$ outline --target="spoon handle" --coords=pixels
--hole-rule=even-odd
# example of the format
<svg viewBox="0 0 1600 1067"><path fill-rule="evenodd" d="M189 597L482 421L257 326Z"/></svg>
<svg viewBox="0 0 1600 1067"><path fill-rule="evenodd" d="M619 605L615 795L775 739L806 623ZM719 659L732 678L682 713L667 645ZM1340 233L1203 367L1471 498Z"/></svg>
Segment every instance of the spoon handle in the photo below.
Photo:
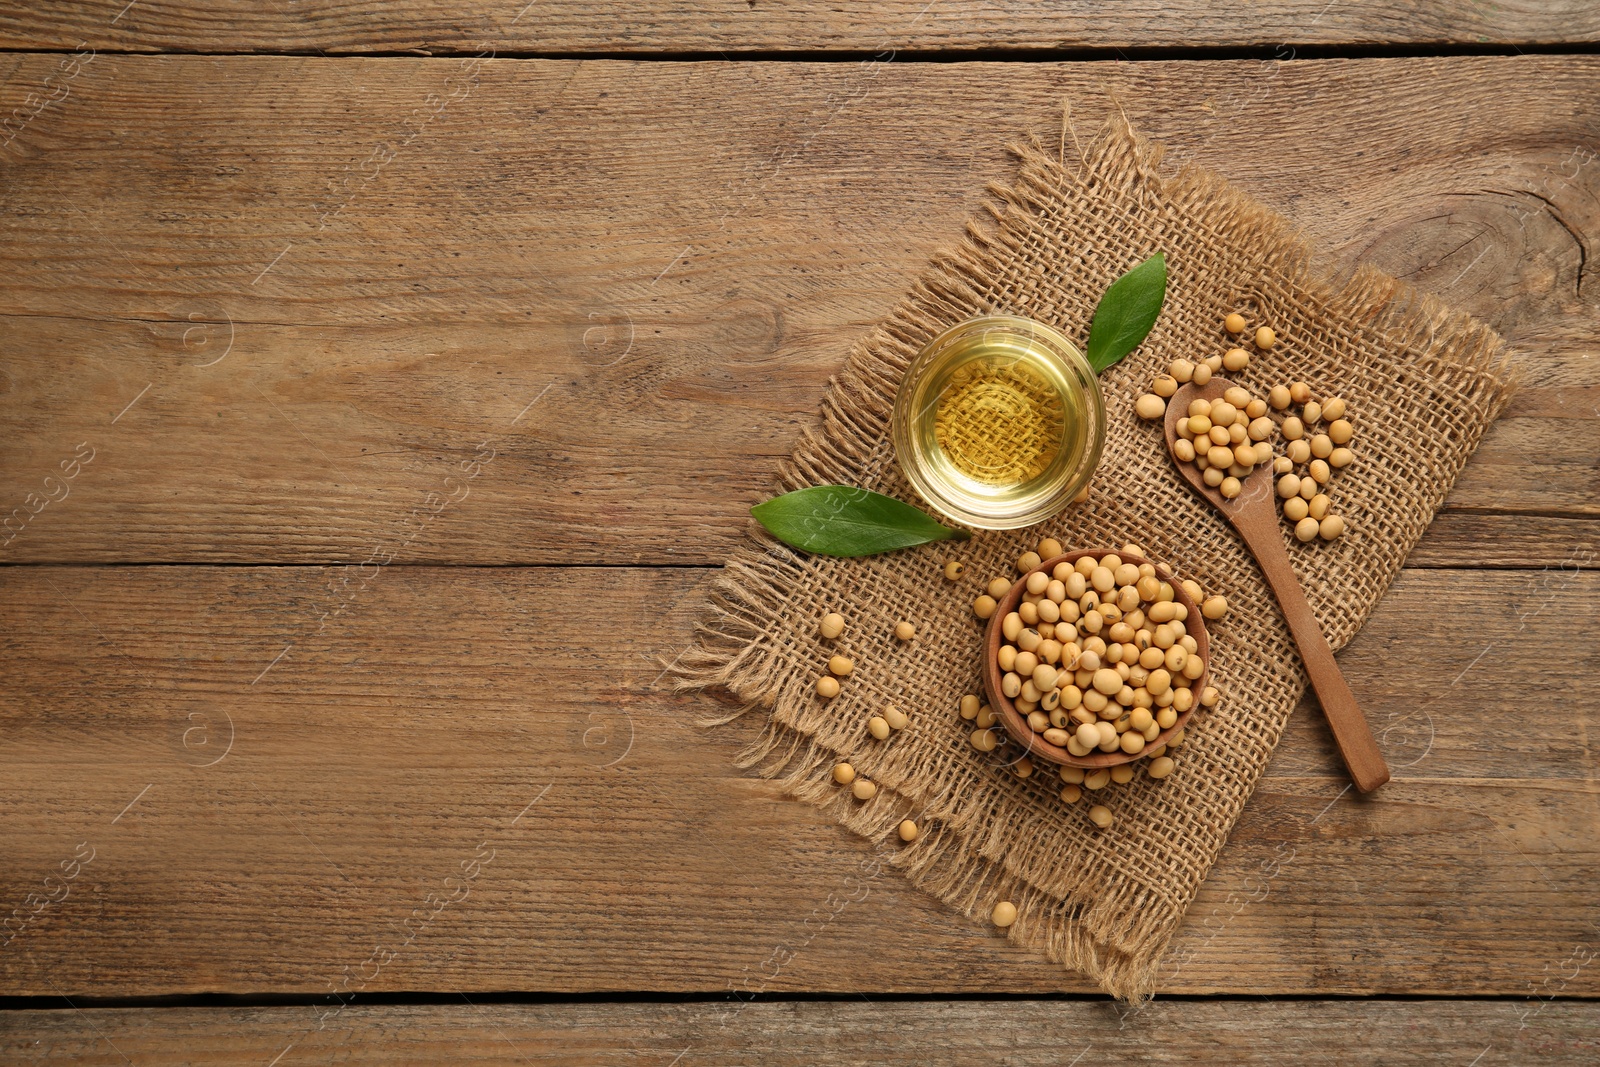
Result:
<svg viewBox="0 0 1600 1067"><path fill-rule="evenodd" d="M1389 771L1368 724L1340 670L1294 572L1278 528L1277 518L1269 497L1265 510L1267 522L1261 522L1261 510L1245 509L1229 516L1253 553L1279 603L1301 655L1306 670L1355 787L1365 794L1389 781Z"/></svg>

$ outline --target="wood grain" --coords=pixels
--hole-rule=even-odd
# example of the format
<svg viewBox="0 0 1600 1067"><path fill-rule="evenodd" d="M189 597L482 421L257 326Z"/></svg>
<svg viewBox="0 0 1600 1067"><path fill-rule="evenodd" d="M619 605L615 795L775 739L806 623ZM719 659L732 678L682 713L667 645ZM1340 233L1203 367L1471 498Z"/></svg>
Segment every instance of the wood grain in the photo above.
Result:
<svg viewBox="0 0 1600 1067"><path fill-rule="evenodd" d="M32 1063L72 1063L93 1067L159 1061L172 1055L179 1035L187 1064L268 1063L287 1048L284 1065L333 1062L356 1064L518 1063L594 1067L619 1063L795 1067L815 1065L962 1065L1003 1059L1010 1067L1060 1067L1081 1054L1080 1064L1129 1063L1164 1065L1214 1064L1325 1067L1332 1048L1349 1067L1455 1064L1494 1067L1591 1063L1600 1040L1600 1004L1567 1001L1509 1000L1430 1002L1159 1000L1125 1023L1108 1003L1076 1000L747 1003L510 1004L474 1001L449 1005L351 1005L318 1030L321 1006L30 1010L9 1015L0 1055Z"/></svg>
<svg viewBox="0 0 1600 1067"><path fill-rule="evenodd" d="M1537 514L1495 513L1448 506L1437 514L1434 521L1406 561L1409 567L1584 567L1600 557L1600 525L1586 518L1564 518Z"/></svg>
<svg viewBox="0 0 1600 1067"><path fill-rule="evenodd" d="M432 991L929 993L1089 991L1087 984L911 889L859 839L731 765L755 720L708 732L693 724L720 704L666 693L658 667L684 647L702 569L390 567L340 590L337 570L289 567L21 567L1 569L0 808L8 813L0 887L10 940L0 951L0 993L44 996ZM1341 660L1396 776L1378 795L1351 796L1324 727L1302 708L1176 939L1159 983L1165 992L1312 995L1435 993L1520 997L1570 966L1574 946L1596 948L1591 878L1600 856L1600 792L1592 746L1600 649L1572 638L1600 628L1600 581L1590 572L1407 570ZM1547 995L1600 995L1600 968L1584 965ZM956 727L953 708L918 710L912 728ZM860 671L872 670L873 646L852 647ZM318 632L323 611L340 599L349 606Z"/></svg>
<svg viewBox="0 0 1600 1067"><path fill-rule="evenodd" d="M892 0L859 7L810 0L778 4L745 0L609 3L509 0L471 10L439 0L413 0L381 5L353 0L320 4L313 10L278 4L171 2L127 5L126 0L90 0L46 11L12 0L0 7L0 48L69 49L83 39L102 51L282 52L465 51L607 53L827 50L863 52L1042 49L1110 49L1278 46L1344 44L1517 44L1593 41L1600 37L1600 20L1592 6L1574 1L1452 4L1435 0L1399 0L1334 6L1323 0L1282 0L1252 5L1247 17L1194 0L1177 4L1141 0L1109 6L1074 0L1043 5L993 0L977 6Z"/></svg>
<svg viewBox="0 0 1600 1067"><path fill-rule="evenodd" d="M1340 263L1374 262L1481 316L1506 334L1524 365L1524 387L1450 497L1463 523L1441 525L1420 550L1438 566L1492 559L1552 565L1592 548L1600 448L1600 334L1592 288L1583 291L1588 235L1600 229L1600 121L1589 104L1600 89L1600 59L1545 56L1482 59L1100 64L645 63L100 55L0 150L5 351L0 356L0 517L46 497L44 481L85 442L97 458L0 551L6 561L361 562L376 550L408 563L721 562L846 352L981 205L984 183L1010 175L1004 140L1032 128L1054 137L1063 95L1086 134L1116 99L1178 158L1212 165L1297 222ZM484 440L497 452L446 520L414 539L400 530ZM57 71L58 56L0 56L0 114Z"/></svg>

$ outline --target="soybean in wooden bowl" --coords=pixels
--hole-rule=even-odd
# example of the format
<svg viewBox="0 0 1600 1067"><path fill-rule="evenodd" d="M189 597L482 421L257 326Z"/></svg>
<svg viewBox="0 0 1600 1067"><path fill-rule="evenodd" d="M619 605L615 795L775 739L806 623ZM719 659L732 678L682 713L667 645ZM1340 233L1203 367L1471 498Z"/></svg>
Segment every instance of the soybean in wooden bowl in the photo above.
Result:
<svg viewBox="0 0 1600 1067"><path fill-rule="evenodd" d="M990 704L998 713L1007 733L1034 757L1058 764L1093 770L1134 763L1160 749L1184 728L1201 704L1200 697L1208 684L1210 663L1208 635L1200 606L1182 588L1178 574L1157 577L1170 585L1173 601L1185 607L1184 631L1195 639L1196 652L1205 669L1189 684L1195 698L1189 709L1180 713L1173 725L1163 730L1138 753L1096 751L1085 756L1074 756L1065 746L1054 744L1032 729L1027 720L1003 690L999 653L1004 638L1002 621L1019 607L1026 595L1027 577L1039 571L1051 576L1056 566L1064 562L1074 566L1083 557L1101 558L1109 554L1118 556L1125 563L1156 566L1154 561L1111 548L1072 551L1045 560L1013 583L989 620L984 644L983 684Z"/></svg>

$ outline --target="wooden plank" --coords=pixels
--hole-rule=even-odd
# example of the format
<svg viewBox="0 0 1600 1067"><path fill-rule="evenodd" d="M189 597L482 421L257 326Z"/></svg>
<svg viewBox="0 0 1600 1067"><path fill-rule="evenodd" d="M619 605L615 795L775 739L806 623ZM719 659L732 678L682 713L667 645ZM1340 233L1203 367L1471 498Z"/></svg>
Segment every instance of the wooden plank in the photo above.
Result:
<svg viewBox="0 0 1600 1067"><path fill-rule="evenodd" d="M740 0L595 4L556 0L530 8L517 0L474 13L440 0L414 0L381 6L348 0L304 12L294 6L183 2L127 5L125 0L87 0L66 9L39 11L14 1L0 8L0 48L69 49L82 40L103 51L293 52L462 51L610 53L824 50L863 52L1044 49L1123 49L1276 46L1287 56L1295 45L1434 44L1494 45L1593 41L1600 37L1600 21L1592 7L1574 0L1461 5L1429 0L1400 0L1333 6L1323 0L1281 0L1252 6L1247 18L1200 2L1165 4L1145 0L1108 7L1078 0L1039 5L997 0L978 6L888 0L860 9L812 0L777 5Z"/></svg>
<svg viewBox="0 0 1600 1067"><path fill-rule="evenodd" d="M0 808L8 813L0 894L11 931L0 955L0 994L118 996L218 992L550 991L1024 993L1091 988L906 885L857 838L731 766L755 719L709 733L693 724L720 704L663 691L658 664L683 648L703 571L684 568L386 568L341 593L323 568L23 567L0 570L0 628L6 684L0 688ZM1600 795L1591 740L1600 652L1586 639L1600 624L1600 578L1584 572L1406 570L1342 661L1396 774L1374 798L1350 798L1316 715L1299 715L1178 936L1159 983L1165 992L1315 995L1395 993L1524 996L1597 935L1591 876L1600 857ZM1600 968L1585 966L1560 985L1562 996L1600 995ZM341 600L348 607L318 632L320 616Z"/></svg>
<svg viewBox="0 0 1600 1067"><path fill-rule="evenodd" d="M1594 290L1582 291L1585 235L1600 229L1600 120L1589 105L1600 86L1600 59L1544 56L1492 59L1102 64L741 64L97 56L3 148L5 353L0 375L0 512L27 526L0 551L3 560L362 562L377 548L405 562L721 562L846 352L981 204L983 184L1011 173L1002 142L1027 128L1053 130L1065 94L1085 131L1118 99L1135 122L1181 157L1221 168L1347 262L1372 261L1480 315L1507 335L1525 363L1524 388L1460 481L1451 506L1539 520L1479 524L1492 543L1430 541L1431 558L1470 562L1479 554L1557 565L1567 556L1567 521L1596 516L1600 391ZM0 105L9 110L58 69L56 56L0 57ZM430 494L456 498L442 522L409 536ZM96 457L71 484L44 483L85 443ZM486 440L496 456L468 486L458 468Z"/></svg>
<svg viewBox="0 0 1600 1067"><path fill-rule="evenodd" d="M13 460L0 475L10 522L0 534L0 560L65 563L76 560L349 562L391 557L401 563L721 563L742 541L749 520L744 510L769 494L773 473L791 449L795 425L810 417L831 367L806 351L748 370L750 388L686 401L690 416L645 397L619 401L607 381L586 382L580 363L563 355L560 323L529 329L479 329L446 352L426 352L410 330L254 327L255 340L284 355L267 365L251 362L162 376L163 334L175 349L193 325L109 324L24 317L12 319L10 361L40 387L17 390L0 423L11 422ZM1600 450L1600 419L1564 419L1525 390L1487 439L1412 563L1435 566L1583 564L1600 552L1594 457ZM452 370L476 365L497 382L518 375L516 391L488 383L451 381ZM529 342L551 355L531 370L502 354ZM36 415L64 399L78 410L44 419ZM93 395L60 399L58 391L82 389ZM383 354L362 358L367 345L379 345Z"/></svg>
<svg viewBox="0 0 1600 1067"><path fill-rule="evenodd" d="M1433 523L1408 558L1408 567L1511 567L1587 568L1600 558L1600 524L1589 518L1567 518L1525 513L1495 513L1448 506L1437 514Z"/></svg>
<svg viewBox="0 0 1600 1067"><path fill-rule="evenodd" d="M1120 1062L1162 1065L1216 1064L1326 1067L1332 1048L1349 1067L1452 1064L1589 1064L1600 1042L1600 1004L1566 1001L1198 1001L1160 1000L1123 1024L1116 1009L1094 1000L730 1003L352 1005L318 1028L321 1006L29 1010L7 1013L0 1051L19 1061L100 1065L164 1061L180 1054L186 1064L268 1063L287 1047L286 1063L527 1063L585 1067L623 1063L706 1065L913 1065L991 1062L998 1052L1011 1067Z"/></svg>

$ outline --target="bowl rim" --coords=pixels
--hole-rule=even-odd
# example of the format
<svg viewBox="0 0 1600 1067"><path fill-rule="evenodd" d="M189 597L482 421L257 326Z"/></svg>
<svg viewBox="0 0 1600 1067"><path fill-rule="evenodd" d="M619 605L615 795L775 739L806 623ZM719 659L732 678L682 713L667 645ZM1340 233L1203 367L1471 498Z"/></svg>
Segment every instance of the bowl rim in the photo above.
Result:
<svg viewBox="0 0 1600 1067"><path fill-rule="evenodd" d="M901 376L890 411L890 440L896 466L920 498L945 517L972 528L997 531L1023 528L1039 523L1058 513L1092 478L1103 456L1107 429L1104 396L1099 380L1082 349L1060 330L1046 322L1010 313L988 312L974 315L940 330L917 350ZM912 426L907 414L911 395L933 359L957 334L977 328L1001 328L1038 340L1037 344L1054 355L1084 384L1090 407L1089 438L1080 479L1066 481L1059 490L1027 510L1004 515L987 515L967 510L944 495L925 467L910 459Z"/></svg>
<svg viewBox="0 0 1600 1067"><path fill-rule="evenodd" d="M1114 554L1127 563L1156 565L1154 560L1108 547L1100 549L1078 549L1052 557L1019 577L998 604L986 627L984 649L983 685L991 707L997 711L1008 735L1024 746L1029 755L1060 765L1095 770L1130 764L1147 758L1150 750L1168 743L1171 737L1184 728L1201 705L1198 696L1205 688L1210 676L1209 636L1199 605L1180 587L1181 575L1175 570L1170 580L1175 600L1187 609L1186 632L1195 638L1197 651L1206 667L1190 687L1196 692L1196 700L1189 710L1180 714L1173 726L1162 731L1138 753L1130 754L1120 751L1077 757L1064 747L1052 744L1033 731L1012 701L1002 691L998 657L1004 617L1017 608L1024 594L1027 577L1038 571L1048 574L1062 562L1076 563L1081 557Z"/></svg>

